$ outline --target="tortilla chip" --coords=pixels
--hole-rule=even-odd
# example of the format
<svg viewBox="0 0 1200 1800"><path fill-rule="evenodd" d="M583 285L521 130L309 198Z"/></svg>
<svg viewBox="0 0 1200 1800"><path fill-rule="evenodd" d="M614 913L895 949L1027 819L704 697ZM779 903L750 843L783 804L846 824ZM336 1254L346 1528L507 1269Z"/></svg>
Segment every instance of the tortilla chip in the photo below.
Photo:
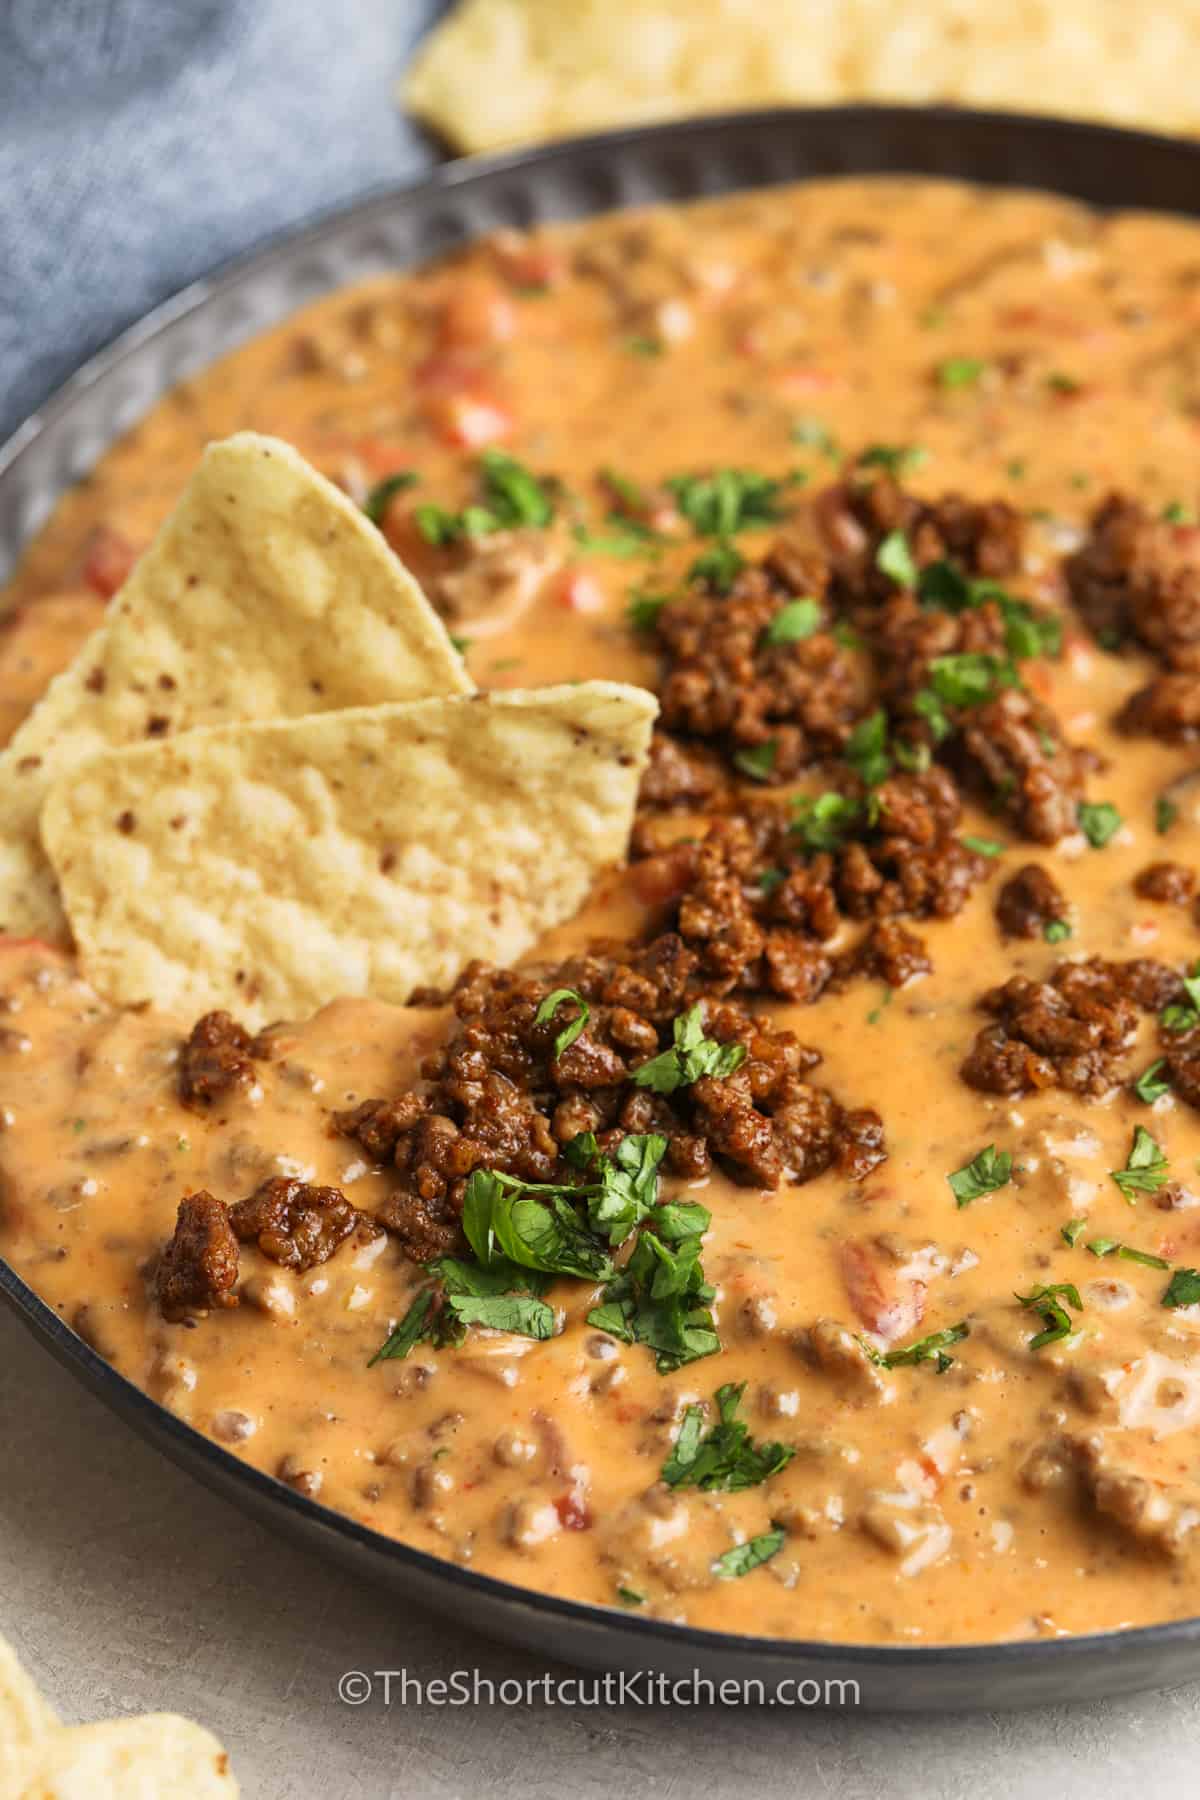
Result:
<svg viewBox="0 0 1200 1800"><path fill-rule="evenodd" d="M464 0L422 45L402 86L402 98L413 111L461 149L482 150L618 126L743 107L872 99L941 101L1059 113L1189 132L1200 130L1200 102L1192 76L1200 51L1200 6L1190 0L1132 15L1125 0L1007 0L1006 4L964 5L962 0L822 0L775 0L572 0L568 29L561 0Z"/></svg>
<svg viewBox="0 0 1200 1800"><path fill-rule="evenodd" d="M16 1800L161 1800L168 1795L188 1800L236 1800L240 1790L222 1746L207 1730L177 1715L158 1714L55 1730L45 1738L24 1786L11 1790Z"/></svg>
<svg viewBox="0 0 1200 1800"><path fill-rule="evenodd" d="M43 841L59 880L86 977L114 1002L192 1011L229 1007L251 1025L306 1014L338 995L368 995L403 1004L417 986L448 986L474 956L507 963L579 908L599 871L624 857L657 702L646 690L600 681L528 692L506 692L208 731L102 756L52 789L42 815Z"/></svg>
<svg viewBox="0 0 1200 1800"><path fill-rule="evenodd" d="M379 532L349 500L284 442L244 432L208 448L175 510L110 606L108 619L58 678L0 758L0 929L20 935L63 936L64 917L37 835L38 814L50 783L98 751L236 720L259 720L471 691L472 684L442 624Z"/></svg>
<svg viewBox="0 0 1200 1800"><path fill-rule="evenodd" d="M49 1735L58 1729L57 1717L22 1667L10 1645L0 1636L0 1796L20 1794L42 1746Z"/></svg>

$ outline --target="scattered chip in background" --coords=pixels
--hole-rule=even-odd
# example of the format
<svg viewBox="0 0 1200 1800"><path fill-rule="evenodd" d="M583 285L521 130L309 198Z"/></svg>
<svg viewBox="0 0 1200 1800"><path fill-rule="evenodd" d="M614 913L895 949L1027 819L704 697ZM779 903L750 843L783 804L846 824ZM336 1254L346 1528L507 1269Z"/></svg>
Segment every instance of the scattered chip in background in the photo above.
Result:
<svg viewBox="0 0 1200 1800"><path fill-rule="evenodd" d="M1140 8L1121 0L770 0L485 0L464 0L420 49L400 90L406 105L460 150L478 151L613 127L743 107L875 99L1040 111L1186 133L1200 129L1200 0Z"/></svg>

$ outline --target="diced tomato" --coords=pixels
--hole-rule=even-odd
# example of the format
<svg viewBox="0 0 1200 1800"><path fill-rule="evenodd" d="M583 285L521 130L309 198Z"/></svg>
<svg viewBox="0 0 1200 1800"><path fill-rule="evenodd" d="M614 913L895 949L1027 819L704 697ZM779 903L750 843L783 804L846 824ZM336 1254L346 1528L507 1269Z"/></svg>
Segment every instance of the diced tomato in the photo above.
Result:
<svg viewBox="0 0 1200 1800"><path fill-rule="evenodd" d="M429 422L444 442L455 448L474 449L508 438L513 430L514 422L510 413L501 403L481 393L461 389L454 392L432 393L424 403L423 409Z"/></svg>
<svg viewBox="0 0 1200 1800"><path fill-rule="evenodd" d="M102 525L92 531L85 546L82 568L82 576L87 585L104 598L109 599L120 589L130 573L137 559L138 551L122 534L110 527Z"/></svg>
<svg viewBox="0 0 1200 1800"><path fill-rule="evenodd" d="M827 391L835 385L837 379L829 372L808 366L799 366L781 371L774 379L774 385L785 396L800 398Z"/></svg>
<svg viewBox="0 0 1200 1800"><path fill-rule="evenodd" d="M556 579L553 586L553 596L556 604L566 610L580 614L594 614L605 610L606 596L603 588L593 576L575 567L566 567Z"/></svg>
<svg viewBox="0 0 1200 1800"><path fill-rule="evenodd" d="M550 244L527 239L518 234L505 234L492 241L492 249L504 278L517 288L537 290L549 289L560 284L568 270L567 258L563 252Z"/></svg>
<svg viewBox="0 0 1200 1800"><path fill-rule="evenodd" d="M585 1530L591 1528L593 1517L576 1492L567 1492L557 1498L554 1503L555 1509L564 1528L571 1530Z"/></svg>
<svg viewBox="0 0 1200 1800"><path fill-rule="evenodd" d="M455 287L442 306L438 330L439 342L448 349L465 349L487 348L506 342L513 337L516 326L516 312L511 296L497 283L477 278L464 281Z"/></svg>
<svg viewBox="0 0 1200 1800"><path fill-rule="evenodd" d="M925 1303L925 1284L884 1261L881 1254L860 1241L848 1241L842 1245L839 1254L839 1266L849 1302L863 1326L889 1343L896 1342L912 1334L921 1321Z"/></svg>

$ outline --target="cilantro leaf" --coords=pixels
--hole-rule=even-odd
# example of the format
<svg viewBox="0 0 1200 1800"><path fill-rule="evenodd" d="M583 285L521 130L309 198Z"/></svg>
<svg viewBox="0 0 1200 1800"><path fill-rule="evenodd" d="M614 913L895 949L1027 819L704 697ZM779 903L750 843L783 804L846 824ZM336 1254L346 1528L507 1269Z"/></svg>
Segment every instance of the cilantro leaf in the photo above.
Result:
<svg viewBox="0 0 1200 1800"><path fill-rule="evenodd" d="M1072 928L1069 922L1060 918L1048 920L1044 926L1042 934L1045 942L1049 944L1055 944L1069 940L1072 936Z"/></svg>
<svg viewBox="0 0 1200 1800"><path fill-rule="evenodd" d="M746 1060L745 1046L737 1043L723 1044L704 1036L704 1007L698 1003L673 1022L673 1046L633 1071L632 1079L635 1086L649 1088L656 1093L669 1094L706 1076L723 1078L734 1072Z"/></svg>
<svg viewBox="0 0 1200 1800"><path fill-rule="evenodd" d="M965 389L976 385L988 366L985 360L969 356L958 356L945 359L937 365L937 382L944 390L951 391Z"/></svg>
<svg viewBox="0 0 1200 1800"><path fill-rule="evenodd" d="M584 1228L570 1196L578 1190L520 1182L517 1178L495 1171L477 1169L470 1175L464 1199L463 1229L480 1263L486 1268L502 1256L518 1266L595 1281L607 1280L613 1272L610 1256Z"/></svg>
<svg viewBox="0 0 1200 1800"><path fill-rule="evenodd" d="M880 443L867 446L856 459L858 468L879 467L897 480L920 467L928 460L928 451L920 446L890 445Z"/></svg>
<svg viewBox="0 0 1200 1800"><path fill-rule="evenodd" d="M715 1292L706 1281L700 1262L701 1238L710 1216L699 1206L658 1207L643 1226L630 1259L605 1289L602 1303L587 1314L588 1324L625 1342L643 1344L654 1350L658 1372L669 1372L721 1349L710 1307Z"/></svg>
<svg viewBox="0 0 1200 1800"><path fill-rule="evenodd" d="M716 1559L712 1566L714 1575L723 1580L741 1578L774 1557L782 1548L786 1540L786 1532L780 1528L774 1528L765 1533L760 1534L731 1549Z"/></svg>
<svg viewBox="0 0 1200 1800"><path fill-rule="evenodd" d="M948 1175L947 1179L960 1209L983 1195L998 1190L1011 1180L1013 1160L1009 1151L997 1151L994 1145L990 1145L978 1153L972 1161Z"/></svg>
<svg viewBox="0 0 1200 1800"><path fill-rule="evenodd" d="M800 841L805 850L814 852L833 851L839 848L853 832L863 816L859 801L830 790L816 796L799 796L793 802L791 831Z"/></svg>
<svg viewBox="0 0 1200 1800"><path fill-rule="evenodd" d="M1079 802L1077 817L1079 826L1091 847L1102 848L1106 846L1123 824L1122 816L1111 802Z"/></svg>
<svg viewBox="0 0 1200 1800"><path fill-rule="evenodd" d="M1122 1169L1109 1172L1129 1204L1136 1204L1136 1193L1154 1193L1169 1180L1168 1158L1144 1126L1138 1125L1135 1129L1126 1164Z"/></svg>
<svg viewBox="0 0 1200 1800"><path fill-rule="evenodd" d="M769 780L774 767L778 746L776 738L769 738L761 744L737 750L732 760L739 772L754 780L762 782Z"/></svg>
<svg viewBox="0 0 1200 1800"><path fill-rule="evenodd" d="M1028 1295L1014 1295L1021 1306L1039 1313L1044 1328L1028 1340L1028 1349L1036 1350L1070 1336L1073 1328L1067 1305L1078 1311L1084 1310L1077 1286L1069 1283L1036 1286Z"/></svg>
<svg viewBox="0 0 1200 1800"><path fill-rule="evenodd" d="M860 776L866 785L872 787L880 785L890 773L891 763L887 748L887 714L882 708L857 722L852 730L844 750L844 758Z"/></svg>
<svg viewBox="0 0 1200 1800"><path fill-rule="evenodd" d="M702 1429L706 1411L701 1404L687 1407L677 1440L661 1471L661 1478L671 1487L695 1487L704 1491L735 1491L758 1485L783 1469L796 1453L793 1448L779 1442L755 1443L746 1424L735 1417L745 1392L745 1383L723 1385L715 1395L720 1418L705 1435Z"/></svg>
<svg viewBox="0 0 1200 1800"><path fill-rule="evenodd" d="M1168 834L1178 815L1179 809L1178 804L1167 795L1163 794L1157 797L1155 804L1155 830L1160 835Z"/></svg>
<svg viewBox="0 0 1200 1800"><path fill-rule="evenodd" d="M467 506L456 514L432 503L416 508L414 516L419 532L433 545L442 546L520 526L545 527L554 517L555 507L551 485L536 478L525 466L503 451L491 449L485 451L477 464L482 503Z"/></svg>
<svg viewBox="0 0 1200 1800"><path fill-rule="evenodd" d="M727 539L739 531L777 519L781 482L757 472L723 467L709 476L684 476L668 478L666 485L673 495L679 510L692 526L697 535Z"/></svg>
<svg viewBox="0 0 1200 1800"><path fill-rule="evenodd" d="M370 489L362 505L362 510L366 517L377 526L381 525L393 499L397 494L410 488L418 482L419 477L413 470L402 470L385 477Z"/></svg>
<svg viewBox="0 0 1200 1800"><path fill-rule="evenodd" d="M884 1352L879 1351L864 1338L858 1339L872 1362L889 1370L905 1366L917 1366L926 1361L934 1362L938 1373L944 1373L955 1360L944 1353L949 1346L969 1336L969 1325L964 1320L959 1323L930 1334L908 1346Z"/></svg>
<svg viewBox="0 0 1200 1800"><path fill-rule="evenodd" d="M433 1323L430 1317L434 1299L434 1289L426 1288L417 1294L404 1316L369 1362L368 1368L381 1361L406 1358L415 1345L431 1336Z"/></svg>
<svg viewBox="0 0 1200 1800"><path fill-rule="evenodd" d="M1159 1058L1151 1063L1132 1086L1132 1091L1139 1100L1146 1104L1151 1105L1170 1090L1171 1083L1169 1075L1164 1076L1162 1072L1167 1066L1166 1058Z"/></svg>
<svg viewBox="0 0 1200 1800"><path fill-rule="evenodd" d="M1200 1271L1188 1268L1180 1268L1175 1270L1161 1300L1162 1306L1173 1309L1200 1303Z"/></svg>
<svg viewBox="0 0 1200 1800"><path fill-rule="evenodd" d="M626 611L628 622L636 631L648 633L654 630L661 610L673 597L668 594L654 594L641 589L635 589L631 592Z"/></svg>
<svg viewBox="0 0 1200 1800"><path fill-rule="evenodd" d="M723 596L729 593L737 577L745 566L745 560L735 546L722 542L695 559L687 571L687 580L704 583L716 593Z"/></svg>
<svg viewBox="0 0 1200 1800"><path fill-rule="evenodd" d="M560 988L555 990L542 1001L535 1015L534 1023L541 1025L551 1020L561 1005L568 1002L574 1003L578 1010L575 1017L558 1033L554 1041L553 1054L555 1061L577 1040L585 1028L590 1016L590 1007L581 994L573 988Z"/></svg>
<svg viewBox="0 0 1200 1800"><path fill-rule="evenodd" d="M1061 1229L1061 1235L1063 1239L1070 1247L1074 1247L1082 1233L1086 1229L1087 1221L1086 1217L1078 1217L1070 1220Z"/></svg>
<svg viewBox="0 0 1200 1800"><path fill-rule="evenodd" d="M880 572L888 576L902 588L911 589L917 587L918 571L905 531L897 528L885 536L876 551L875 564Z"/></svg>
<svg viewBox="0 0 1200 1800"><path fill-rule="evenodd" d="M819 602L813 597L802 597L786 603L774 616L764 630L760 642L765 648L791 644L808 638L819 630L822 622L822 610Z"/></svg>

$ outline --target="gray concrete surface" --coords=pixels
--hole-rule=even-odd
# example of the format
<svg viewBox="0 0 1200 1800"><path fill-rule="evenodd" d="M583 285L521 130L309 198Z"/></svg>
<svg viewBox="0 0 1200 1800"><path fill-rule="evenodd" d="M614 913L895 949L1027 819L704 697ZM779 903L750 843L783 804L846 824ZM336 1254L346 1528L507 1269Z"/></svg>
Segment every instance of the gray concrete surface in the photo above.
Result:
<svg viewBox="0 0 1200 1800"><path fill-rule="evenodd" d="M922 1719L748 1710L692 1711L537 1704L516 1709L339 1703L336 1683L344 1670L405 1668L426 1678L477 1668L492 1679L544 1673L544 1665L379 1596L271 1536L160 1459L58 1368L11 1317L0 1315L0 1623L64 1717L73 1721L131 1711L175 1709L197 1716L223 1738L250 1800L492 1800L611 1800L615 1794L666 1800L752 1795L760 1800L1011 1800L1031 1796L1087 1800L1131 1789L1184 1796L1195 1793L1200 1690L1187 1689L1071 1710Z"/></svg>

